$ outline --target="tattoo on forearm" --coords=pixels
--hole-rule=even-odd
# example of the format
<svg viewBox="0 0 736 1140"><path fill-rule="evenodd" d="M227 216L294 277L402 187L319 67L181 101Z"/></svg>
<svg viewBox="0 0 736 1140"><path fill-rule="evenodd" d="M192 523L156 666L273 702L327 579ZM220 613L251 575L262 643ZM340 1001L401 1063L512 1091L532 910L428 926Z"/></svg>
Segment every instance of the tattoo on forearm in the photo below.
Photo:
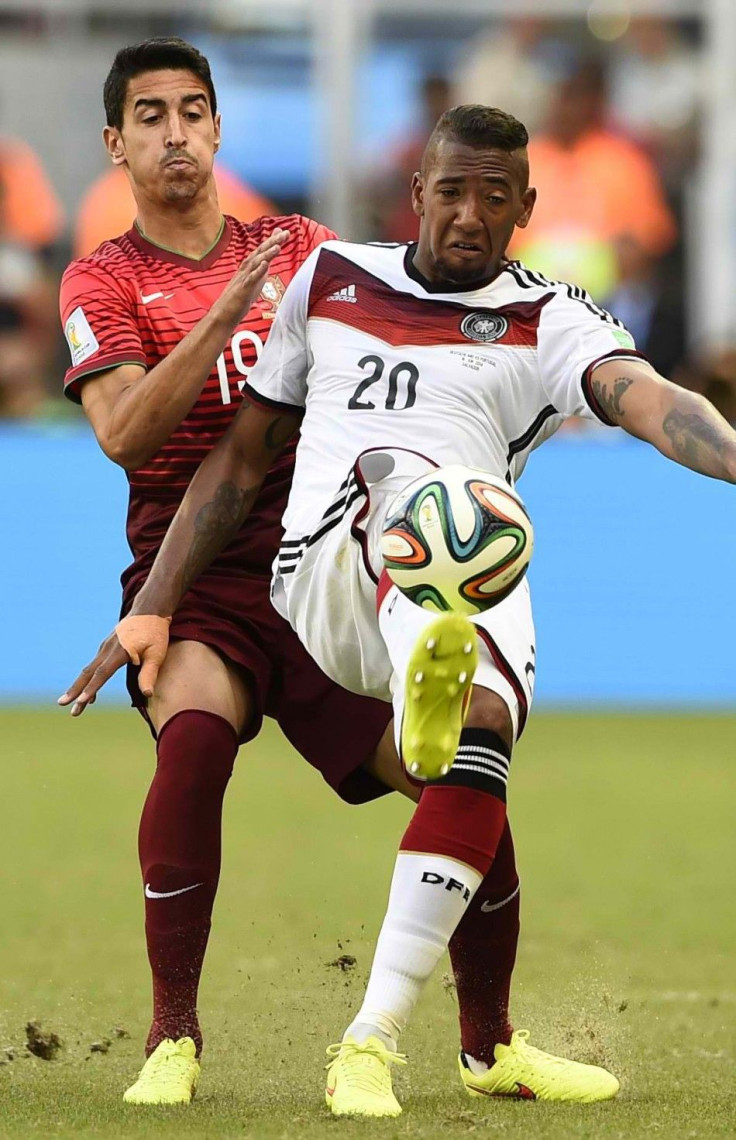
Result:
<svg viewBox="0 0 736 1140"><path fill-rule="evenodd" d="M222 548L227 539L235 532L257 496L258 488L248 489L238 489L233 482L228 481L220 484L212 501L204 505L198 512L194 521L194 536L182 572L183 588L185 592L202 571Z"/></svg>
<svg viewBox="0 0 736 1140"><path fill-rule="evenodd" d="M666 436L670 439L674 456L680 463L707 474L720 475L725 468L724 452L729 442L733 447L733 441L729 439L723 428L728 428L725 423L722 428L718 421L713 422L696 413L684 413L677 409L672 409L664 418L662 428Z"/></svg>
<svg viewBox="0 0 736 1140"><path fill-rule="evenodd" d="M612 392L607 383L599 379L594 374L591 380L592 391L601 409L609 420L616 423L625 416L621 404L622 398L634 381L628 377L620 377L613 381L613 387Z"/></svg>
<svg viewBox="0 0 736 1140"><path fill-rule="evenodd" d="M264 441L269 451L275 451L282 448L294 432L294 427L293 422L290 417L281 416L271 422L265 432L264 437Z"/></svg>

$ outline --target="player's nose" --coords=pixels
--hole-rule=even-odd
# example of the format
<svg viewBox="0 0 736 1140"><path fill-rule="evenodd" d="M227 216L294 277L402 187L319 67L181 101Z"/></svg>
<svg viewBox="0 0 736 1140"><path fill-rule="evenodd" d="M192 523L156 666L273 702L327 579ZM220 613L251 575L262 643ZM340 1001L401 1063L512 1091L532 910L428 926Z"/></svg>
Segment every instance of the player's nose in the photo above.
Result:
<svg viewBox="0 0 736 1140"><path fill-rule="evenodd" d="M173 113L167 118L166 143L167 147L172 149L186 146L186 134L182 120L178 114Z"/></svg>
<svg viewBox="0 0 736 1140"><path fill-rule="evenodd" d="M462 229L465 233L478 232L482 227L481 215L478 203L473 198L466 198L459 201L456 208L454 221L457 228Z"/></svg>

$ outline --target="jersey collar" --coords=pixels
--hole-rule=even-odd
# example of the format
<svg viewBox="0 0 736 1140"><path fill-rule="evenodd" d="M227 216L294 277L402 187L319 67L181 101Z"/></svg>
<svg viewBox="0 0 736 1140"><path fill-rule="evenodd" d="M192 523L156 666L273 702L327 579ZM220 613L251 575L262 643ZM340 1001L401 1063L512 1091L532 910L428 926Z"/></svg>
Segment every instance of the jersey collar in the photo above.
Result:
<svg viewBox="0 0 736 1140"><path fill-rule="evenodd" d="M505 267L505 263L497 274L493 277L475 284L470 289L465 285L459 285L446 282L433 282L429 280L419 271L414 263L414 256L418 242L412 242L407 247L404 259L404 268L406 275L416 282L428 293L439 294L466 293L474 293L486 288L499 278Z"/></svg>
<svg viewBox="0 0 736 1140"><path fill-rule="evenodd" d="M128 237L138 249L147 255L156 259L185 268L194 268L202 270L207 270L216 262L229 245L232 237L232 229L227 217L223 216L222 226L219 235L214 244L206 254L201 259L191 258L154 242L141 232L135 223L128 233Z"/></svg>

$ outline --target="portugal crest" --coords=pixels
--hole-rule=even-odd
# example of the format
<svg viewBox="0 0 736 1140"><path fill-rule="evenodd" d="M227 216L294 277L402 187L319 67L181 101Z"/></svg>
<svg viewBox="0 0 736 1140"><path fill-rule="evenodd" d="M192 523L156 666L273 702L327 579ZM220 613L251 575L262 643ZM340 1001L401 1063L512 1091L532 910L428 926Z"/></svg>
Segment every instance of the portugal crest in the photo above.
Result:
<svg viewBox="0 0 736 1140"><path fill-rule="evenodd" d="M280 303L284 295L286 286L278 275L272 275L267 278L261 290L261 298L267 303L267 307L263 310L263 316L267 319L274 320Z"/></svg>
<svg viewBox="0 0 736 1140"><path fill-rule="evenodd" d="M497 341L507 332L509 325L507 318L497 313L489 312L475 312L467 315L462 321L460 330L465 337L476 342L487 343Z"/></svg>

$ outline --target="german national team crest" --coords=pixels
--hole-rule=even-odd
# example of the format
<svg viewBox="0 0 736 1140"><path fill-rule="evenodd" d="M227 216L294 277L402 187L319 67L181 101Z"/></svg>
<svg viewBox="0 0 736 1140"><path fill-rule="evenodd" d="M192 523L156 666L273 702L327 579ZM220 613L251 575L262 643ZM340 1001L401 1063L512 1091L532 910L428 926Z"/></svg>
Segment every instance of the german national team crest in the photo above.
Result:
<svg viewBox="0 0 736 1140"><path fill-rule="evenodd" d="M460 330L468 339L483 343L489 343L499 340L507 332L509 325L507 318L497 313L481 312L467 314L461 323Z"/></svg>
<svg viewBox="0 0 736 1140"><path fill-rule="evenodd" d="M263 316L267 319L274 319L281 301L285 292L285 286L278 274L267 277L261 291L261 298L267 302L270 308L264 309Z"/></svg>

